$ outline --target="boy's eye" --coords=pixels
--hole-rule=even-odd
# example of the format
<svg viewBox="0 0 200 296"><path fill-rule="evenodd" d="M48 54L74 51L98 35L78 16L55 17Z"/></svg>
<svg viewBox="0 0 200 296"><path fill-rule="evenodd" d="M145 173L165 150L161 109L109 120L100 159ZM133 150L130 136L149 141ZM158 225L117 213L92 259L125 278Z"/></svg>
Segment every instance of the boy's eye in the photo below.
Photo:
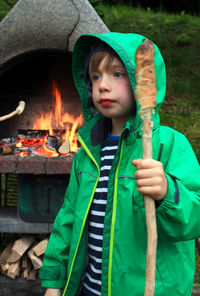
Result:
<svg viewBox="0 0 200 296"><path fill-rule="evenodd" d="M93 74L91 78L92 82L93 81L99 80L100 76L99 74Z"/></svg>
<svg viewBox="0 0 200 296"><path fill-rule="evenodd" d="M119 77L119 78L124 76L124 73L120 72L121 71L116 71L114 74L115 77Z"/></svg>

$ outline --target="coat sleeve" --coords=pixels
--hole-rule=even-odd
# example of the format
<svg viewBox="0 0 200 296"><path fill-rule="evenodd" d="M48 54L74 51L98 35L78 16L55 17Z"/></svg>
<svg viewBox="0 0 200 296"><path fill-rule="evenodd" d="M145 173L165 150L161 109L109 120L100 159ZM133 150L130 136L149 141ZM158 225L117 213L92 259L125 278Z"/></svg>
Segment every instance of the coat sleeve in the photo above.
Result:
<svg viewBox="0 0 200 296"><path fill-rule="evenodd" d="M41 267L39 276L42 281L42 285L43 287L60 289L64 287L66 283L67 275L67 270L69 254L72 232L74 217L74 208L73 206L74 200L77 195L79 184L76 172L77 154L74 157L72 167L69 185L68 185L63 204L55 219L52 231L50 237L48 245L44 255L42 269Z"/></svg>
<svg viewBox="0 0 200 296"><path fill-rule="evenodd" d="M170 144L163 145L160 159L163 164L168 182L168 191L166 196L157 209L157 225L159 236L168 236L170 240L177 241L182 241L194 239L200 237L200 167L192 148L184 135L174 131L172 134Z"/></svg>

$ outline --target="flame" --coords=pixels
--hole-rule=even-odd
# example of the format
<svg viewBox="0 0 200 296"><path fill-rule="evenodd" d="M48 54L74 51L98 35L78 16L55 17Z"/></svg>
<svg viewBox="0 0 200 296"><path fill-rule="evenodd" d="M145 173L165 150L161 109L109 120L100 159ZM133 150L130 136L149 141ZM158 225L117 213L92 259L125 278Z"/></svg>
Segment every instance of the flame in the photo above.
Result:
<svg viewBox="0 0 200 296"><path fill-rule="evenodd" d="M52 118L52 113L48 113L45 115L42 114L40 118L35 121L33 126L33 130L49 130L49 134L52 135L53 135L53 130L51 126Z"/></svg>
<svg viewBox="0 0 200 296"><path fill-rule="evenodd" d="M60 153L54 152L52 154L52 150L48 149L45 145L44 148L44 150L47 152L51 153L51 156L58 156L59 154Z"/></svg>
<svg viewBox="0 0 200 296"><path fill-rule="evenodd" d="M69 140L70 146L70 151L73 152L77 152L78 148L78 143L76 135L76 129L81 126L83 125L83 118L82 114L77 118L68 113L64 113L61 96L60 92L55 81L53 81L52 84L52 104L54 108L54 110L53 111L40 116L40 118L35 121L33 126L33 130L45 130L49 131L49 135L53 136L57 135L61 136L61 132L65 131L62 137L65 140ZM51 156L58 156L58 152L56 154L44 146L47 153L51 152L53 155ZM55 129L60 131L60 133L55 133L54 131Z"/></svg>
<svg viewBox="0 0 200 296"><path fill-rule="evenodd" d="M16 147L22 147L22 142L20 140L16 145Z"/></svg>
<svg viewBox="0 0 200 296"><path fill-rule="evenodd" d="M26 151L24 151L20 153L20 156L27 156L28 154L28 152Z"/></svg>
<svg viewBox="0 0 200 296"><path fill-rule="evenodd" d="M58 89L55 81L53 81L53 107L55 104L55 113L56 127L57 129L61 129L64 128L64 125L62 121L62 115L63 111L62 108L62 104L61 95Z"/></svg>

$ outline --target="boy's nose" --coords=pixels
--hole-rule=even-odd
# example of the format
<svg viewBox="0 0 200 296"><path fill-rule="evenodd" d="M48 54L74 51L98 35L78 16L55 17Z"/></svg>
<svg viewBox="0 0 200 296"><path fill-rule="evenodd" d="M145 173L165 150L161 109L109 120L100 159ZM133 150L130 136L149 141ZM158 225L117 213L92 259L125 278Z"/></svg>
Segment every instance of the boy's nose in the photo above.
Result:
<svg viewBox="0 0 200 296"><path fill-rule="evenodd" d="M99 85L99 90L101 91L106 91L104 90L109 91L110 91L111 87L111 86L108 75L102 75Z"/></svg>

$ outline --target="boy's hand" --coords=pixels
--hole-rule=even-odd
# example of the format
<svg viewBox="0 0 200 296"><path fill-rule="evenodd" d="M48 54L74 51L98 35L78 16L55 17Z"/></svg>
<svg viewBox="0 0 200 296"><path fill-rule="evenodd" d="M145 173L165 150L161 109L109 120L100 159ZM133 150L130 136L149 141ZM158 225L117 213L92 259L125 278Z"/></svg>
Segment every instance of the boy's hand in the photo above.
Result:
<svg viewBox="0 0 200 296"><path fill-rule="evenodd" d="M147 195L158 201L164 199L164 198L167 193L168 188L168 184L167 179L165 175L162 163L158 161L150 159L136 159L138 160L133 160L132 163L137 169L136 174L135 172L134 176L137 180L136 184L138 188L138 192L144 195Z"/></svg>
<svg viewBox="0 0 200 296"><path fill-rule="evenodd" d="M61 290L59 289L54 289L48 288L45 293L44 296L61 296Z"/></svg>

